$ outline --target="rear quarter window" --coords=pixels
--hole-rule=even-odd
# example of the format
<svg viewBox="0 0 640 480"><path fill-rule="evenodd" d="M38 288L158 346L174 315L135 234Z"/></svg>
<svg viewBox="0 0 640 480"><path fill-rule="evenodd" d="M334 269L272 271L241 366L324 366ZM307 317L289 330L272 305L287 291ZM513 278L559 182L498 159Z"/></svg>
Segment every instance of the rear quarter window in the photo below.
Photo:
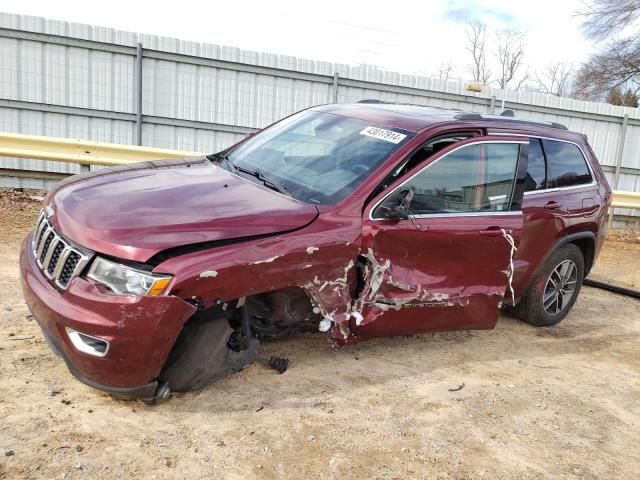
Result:
<svg viewBox="0 0 640 480"><path fill-rule="evenodd" d="M580 149L574 144L551 140L543 140L543 145L547 160L548 177L547 180L547 188L554 188L581 185L592 183L592 177L584 157Z"/></svg>

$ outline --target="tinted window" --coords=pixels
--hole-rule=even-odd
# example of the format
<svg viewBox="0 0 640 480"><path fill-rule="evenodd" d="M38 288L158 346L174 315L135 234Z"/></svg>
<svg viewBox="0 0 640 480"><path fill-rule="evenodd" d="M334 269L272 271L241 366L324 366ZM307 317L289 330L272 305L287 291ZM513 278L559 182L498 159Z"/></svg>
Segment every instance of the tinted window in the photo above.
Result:
<svg viewBox="0 0 640 480"><path fill-rule="evenodd" d="M541 144L539 139L530 139L529 143L527 175L525 181L525 191L529 191L543 189L545 188L545 159Z"/></svg>
<svg viewBox="0 0 640 480"><path fill-rule="evenodd" d="M550 188L571 186L591 183L591 176L585 160L580 150L576 145L564 142L548 140L543 140L543 144L547 159L548 165L548 187Z"/></svg>
<svg viewBox="0 0 640 480"><path fill-rule="evenodd" d="M492 211L505 211L509 209L519 152L519 144L505 144L484 143L467 145L451 152L423 170L395 191L383 204L394 203L408 190L413 189L414 196L409 207L412 214L458 213Z"/></svg>

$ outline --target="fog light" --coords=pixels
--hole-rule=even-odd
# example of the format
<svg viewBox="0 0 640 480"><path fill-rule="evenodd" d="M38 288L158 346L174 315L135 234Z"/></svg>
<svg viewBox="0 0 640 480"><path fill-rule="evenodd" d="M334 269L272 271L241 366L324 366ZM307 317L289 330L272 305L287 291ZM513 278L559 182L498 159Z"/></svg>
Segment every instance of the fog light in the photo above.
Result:
<svg viewBox="0 0 640 480"><path fill-rule="evenodd" d="M80 351L94 356L103 357L108 353L109 347L109 342L74 330L68 327L65 327L68 336L75 348Z"/></svg>

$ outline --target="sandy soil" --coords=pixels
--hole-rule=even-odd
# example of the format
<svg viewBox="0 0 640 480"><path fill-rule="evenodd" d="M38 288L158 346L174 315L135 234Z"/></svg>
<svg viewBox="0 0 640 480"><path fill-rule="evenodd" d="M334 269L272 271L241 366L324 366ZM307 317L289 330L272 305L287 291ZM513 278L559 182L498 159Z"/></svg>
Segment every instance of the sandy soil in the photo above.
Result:
<svg viewBox="0 0 640 480"><path fill-rule="evenodd" d="M282 376L258 364L199 393L174 396L168 402L152 408L136 402L119 401L84 386L70 376L63 362L49 350L21 297L16 263L19 241L32 226L39 204L26 196L0 194L0 370L0 478L218 478L231 479L324 478L402 479L409 478L587 478L638 478L640 460L640 301L585 287L572 313L556 328L535 329L504 314L494 331L460 332L380 340L333 352L327 347L323 334L310 334L266 345L269 353L289 356L292 366ZM625 274L629 283L638 282L640 244L624 239L607 243L597 268L601 275Z"/></svg>
<svg viewBox="0 0 640 480"><path fill-rule="evenodd" d="M606 243L595 267L591 273L590 278L625 287L640 290L640 228L628 228L619 230L612 230L609 235Z"/></svg>

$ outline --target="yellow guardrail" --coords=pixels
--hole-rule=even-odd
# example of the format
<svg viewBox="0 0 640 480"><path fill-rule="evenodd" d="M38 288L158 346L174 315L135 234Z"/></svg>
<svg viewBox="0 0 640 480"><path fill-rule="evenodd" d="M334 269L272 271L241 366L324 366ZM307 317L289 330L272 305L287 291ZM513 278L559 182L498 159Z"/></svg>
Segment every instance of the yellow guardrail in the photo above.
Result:
<svg viewBox="0 0 640 480"><path fill-rule="evenodd" d="M635 192L617 191L613 191L613 201L612 206L616 208L640 209L640 193Z"/></svg>
<svg viewBox="0 0 640 480"><path fill-rule="evenodd" d="M76 139L70 139L0 132L0 156L47 160L88 165L113 166L142 161L203 155L197 152L182 151L136 146L114 144Z"/></svg>
<svg viewBox="0 0 640 480"><path fill-rule="evenodd" d="M150 160L196 156L203 155L198 152L180 151L147 147L114 144L82 140L18 134L0 132L0 156L47 160L88 165L112 166ZM621 191L613 191L613 207L618 208L640 209L640 193Z"/></svg>

